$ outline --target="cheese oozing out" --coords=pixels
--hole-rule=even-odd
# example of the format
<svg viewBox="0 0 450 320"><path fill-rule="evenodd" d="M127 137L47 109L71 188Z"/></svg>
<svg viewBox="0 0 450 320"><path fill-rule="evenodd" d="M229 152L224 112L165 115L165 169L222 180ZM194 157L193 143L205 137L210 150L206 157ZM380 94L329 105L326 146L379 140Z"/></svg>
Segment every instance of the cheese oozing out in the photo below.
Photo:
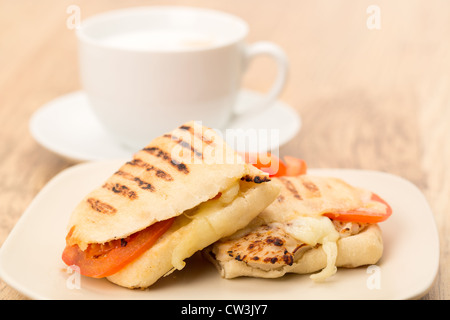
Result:
<svg viewBox="0 0 450 320"><path fill-rule="evenodd" d="M333 224L329 218L322 216L313 217L309 216L300 216L291 220L285 224L285 231L298 240L312 246L319 244L321 244L327 258L327 262L326 267L319 272L310 276L311 279L315 281L322 281L335 274L337 270L336 266L337 252L337 241L340 237Z"/></svg>
<svg viewBox="0 0 450 320"><path fill-rule="evenodd" d="M178 242L172 254L172 264L176 269L180 270L184 268L185 264L184 260L200 249L208 245L213 241L210 239L218 239L223 236L227 227L226 223L233 224L237 221L224 221L220 214L220 209L225 207L237 199L246 188L242 191L240 181L234 181L231 185L221 192L220 197L205 202L192 209L185 212L178 219L177 224L183 224L182 240Z"/></svg>

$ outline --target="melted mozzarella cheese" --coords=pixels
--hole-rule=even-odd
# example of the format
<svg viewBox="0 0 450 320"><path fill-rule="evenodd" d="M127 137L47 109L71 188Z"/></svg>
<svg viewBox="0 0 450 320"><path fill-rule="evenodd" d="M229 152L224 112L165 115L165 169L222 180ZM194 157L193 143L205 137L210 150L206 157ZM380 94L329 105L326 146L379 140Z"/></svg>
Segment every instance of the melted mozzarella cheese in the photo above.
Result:
<svg viewBox="0 0 450 320"><path fill-rule="evenodd" d="M231 203L237 196L239 192L240 188L240 184L237 182L230 187L224 191L222 191L222 193L219 199L219 202L226 204Z"/></svg>
<svg viewBox="0 0 450 320"><path fill-rule="evenodd" d="M336 273L337 269L335 265L337 256L337 241L339 238L339 234L336 230L332 222L329 218L323 216L313 217L298 217L286 223L285 228L286 232L295 238L309 245L314 246L318 244L321 244L327 258L327 266L318 273L311 275L311 279L318 281L322 281Z"/></svg>
<svg viewBox="0 0 450 320"><path fill-rule="evenodd" d="M183 217L189 218L183 223L185 224L184 228L183 239L179 241L172 254L172 265L179 270L183 269L185 265L184 259L185 259L193 254L201 248L205 247L211 243L213 239L217 238L221 231L217 229L217 223L214 222L215 213L220 212L221 209L234 201L239 196L240 188L240 183L237 181L221 192L221 196L216 199L212 199L206 202L202 203L196 207L183 213ZM221 224L221 228L227 228L228 226ZM229 221L229 224L234 224L236 221ZM197 231L201 229L201 233Z"/></svg>

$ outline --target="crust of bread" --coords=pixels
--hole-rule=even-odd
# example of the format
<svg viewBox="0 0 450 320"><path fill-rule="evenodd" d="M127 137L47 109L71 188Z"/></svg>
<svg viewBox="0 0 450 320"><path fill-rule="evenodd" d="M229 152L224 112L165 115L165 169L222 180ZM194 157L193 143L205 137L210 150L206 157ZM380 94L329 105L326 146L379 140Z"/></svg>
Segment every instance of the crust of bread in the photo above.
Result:
<svg viewBox="0 0 450 320"><path fill-rule="evenodd" d="M287 273L308 274L316 272L326 267L326 255L321 246L314 247L307 251L296 261L291 265L285 265L277 269L265 270L249 266L245 262L232 259L225 261L218 261L213 257L212 246L207 248L202 252L204 257L215 265L223 278L229 279L244 276L266 278L276 278L284 276ZM377 263L383 254L383 243L381 230L377 224L372 224L358 234L342 238L337 241L338 253L336 267L353 268Z"/></svg>

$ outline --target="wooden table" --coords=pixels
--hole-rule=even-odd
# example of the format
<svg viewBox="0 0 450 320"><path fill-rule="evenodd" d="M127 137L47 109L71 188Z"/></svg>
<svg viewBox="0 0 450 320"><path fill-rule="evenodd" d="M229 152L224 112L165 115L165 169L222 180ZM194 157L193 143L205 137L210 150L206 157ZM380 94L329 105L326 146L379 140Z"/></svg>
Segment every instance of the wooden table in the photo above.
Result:
<svg viewBox="0 0 450 320"><path fill-rule="evenodd" d="M440 270L434 285L424 299L450 299L450 274L447 268L450 261L449 233L450 191L450 2L443 0L418 1L412 0L395 1L253 0L204 0L166 1L126 1L127 6L154 4L180 4L213 8L233 13L247 20L251 28L248 41L268 40L278 43L289 54L291 70L290 78L281 99L294 107L301 114L303 126L299 135L281 148L280 153L304 158L311 167L363 168L383 171L398 175L416 184L425 195L433 210L440 234ZM33 140L27 128L31 114L52 98L80 89L77 66L75 31L67 27L68 7L73 4L79 6L82 19L96 13L125 6L123 1L0 0L0 216L0 245L4 241L30 202L44 185L56 174L74 164L46 150ZM260 57L252 65L242 81L245 87L262 92L268 89L275 74L275 66L269 58ZM0 299L21 299L26 298L0 281Z"/></svg>

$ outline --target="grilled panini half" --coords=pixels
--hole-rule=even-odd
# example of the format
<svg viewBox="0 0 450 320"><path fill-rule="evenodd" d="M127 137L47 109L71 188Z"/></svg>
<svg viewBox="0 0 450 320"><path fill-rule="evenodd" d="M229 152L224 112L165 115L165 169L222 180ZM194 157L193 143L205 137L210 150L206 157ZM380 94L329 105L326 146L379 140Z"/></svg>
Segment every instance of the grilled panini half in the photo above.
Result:
<svg viewBox="0 0 450 320"><path fill-rule="evenodd" d="M279 192L279 186L272 183L266 174L252 166L244 163L238 154L228 146L216 132L195 122L189 122L154 140L147 146L135 154L131 160L125 163L99 187L88 194L74 210L69 221L66 251L62 258L68 265L83 254L98 264L109 252L109 248L132 246L128 241L157 224L163 224L167 227L148 250L136 253L137 257L112 273L100 273L94 277L106 277L111 281L119 285L130 288L144 288L150 286L161 277L174 269L182 269L186 258L221 238L228 236L245 226L276 198ZM93 248L102 248L102 255L88 254Z"/></svg>
<svg viewBox="0 0 450 320"><path fill-rule="evenodd" d="M377 224L335 221L322 214L344 212L360 208L368 208L375 211L382 211L386 210L383 204L371 200L371 192L353 187L339 179L304 175L295 177L272 178L273 182L281 187L281 192L275 201L269 206L245 228L213 244L203 251L204 256L214 264L224 278L233 278L241 276L268 278L276 278L288 273L308 274L321 271L310 276L314 280L322 281L336 273L336 267L355 267L375 263L382 257L383 245L380 228Z"/></svg>

